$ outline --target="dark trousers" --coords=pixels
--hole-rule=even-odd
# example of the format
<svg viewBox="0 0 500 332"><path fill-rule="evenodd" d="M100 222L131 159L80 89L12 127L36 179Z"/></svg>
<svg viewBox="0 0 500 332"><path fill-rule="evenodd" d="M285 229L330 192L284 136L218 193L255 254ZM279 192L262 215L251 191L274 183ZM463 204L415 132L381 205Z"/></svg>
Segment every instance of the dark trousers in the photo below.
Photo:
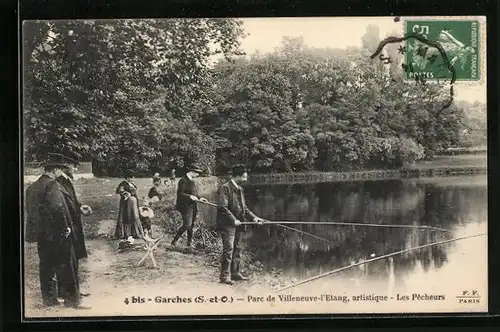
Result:
<svg viewBox="0 0 500 332"><path fill-rule="evenodd" d="M66 242L65 244L62 242L56 245L54 242L38 241L38 252L40 260L40 281L43 304L50 305L58 304L57 297L61 297L65 300L65 304L71 306L77 306L80 302L80 292L78 274L78 261L71 239L61 240Z"/></svg>
<svg viewBox="0 0 500 332"><path fill-rule="evenodd" d="M240 257L241 249L239 244L241 235L241 230L237 227L218 231L221 233L223 249L221 260L221 264L220 279L223 280L228 279L232 276L238 275L240 272Z"/></svg>
<svg viewBox="0 0 500 332"><path fill-rule="evenodd" d="M144 217L140 216L141 226L142 224L143 230L147 231L151 231L151 219L148 217Z"/></svg>
<svg viewBox="0 0 500 332"><path fill-rule="evenodd" d="M187 245L190 246L192 241L193 233L193 229L194 223L196 219L197 214L197 210L193 208L189 208L187 209L181 213L183 221L183 225L180 227L175 236L173 242L172 240L172 244L175 244L178 240L183 234L183 233L187 231Z"/></svg>
<svg viewBox="0 0 500 332"><path fill-rule="evenodd" d="M56 267L57 269L56 257L53 243L48 241L39 240L37 244L38 253L39 257L39 272L40 286L43 303L46 305L53 305L57 304L57 295L58 291L57 288Z"/></svg>
<svg viewBox="0 0 500 332"><path fill-rule="evenodd" d="M78 306L80 303L81 297L79 281L79 267L78 260L72 247L69 258L62 264L58 265L56 272L58 281L59 290L59 294L65 301L65 305L72 306Z"/></svg>

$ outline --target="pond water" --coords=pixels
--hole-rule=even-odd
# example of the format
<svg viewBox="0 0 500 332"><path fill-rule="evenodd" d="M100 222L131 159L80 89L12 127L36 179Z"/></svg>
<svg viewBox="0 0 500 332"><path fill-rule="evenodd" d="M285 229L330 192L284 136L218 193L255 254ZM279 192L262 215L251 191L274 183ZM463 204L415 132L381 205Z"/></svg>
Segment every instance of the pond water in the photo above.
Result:
<svg viewBox="0 0 500 332"><path fill-rule="evenodd" d="M261 262L264 269L270 271L278 271L283 275L300 280L371 258L417 246L458 237L487 232L487 177L479 176L406 180L396 180L253 186L245 186L245 195L249 208L261 217L275 221L328 222L332 221L432 226L447 229L452 232L431 231L413 228L384 228L360 226L314 225L290 225L296 228L322 238L330 243L277 226L254 226L245 236L249 250L257 261ZM371 289L375 283L382 289L408 289L413 284L421 287L423 281L429 286L444 287L453 279L468 278L470 287L487 288L487 237L483 236L410 252L350 269L326 278L323 283L334 279L348 287L360 287L364 285Z"/></svg>

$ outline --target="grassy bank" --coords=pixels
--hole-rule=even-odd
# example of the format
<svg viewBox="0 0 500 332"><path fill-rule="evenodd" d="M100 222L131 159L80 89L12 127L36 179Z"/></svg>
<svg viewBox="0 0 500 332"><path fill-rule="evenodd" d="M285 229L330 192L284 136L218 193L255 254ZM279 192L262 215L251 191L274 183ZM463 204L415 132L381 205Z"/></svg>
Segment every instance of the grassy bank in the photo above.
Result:
<svg viewBox="0 0 500 332"><path fill-rule="evenodd" d="M269 184L292 183L309 183L330 182L375 180L404 179L413 178L432 177L461 176L486 174L487 170L487 154L472 154L470 155L442 156L438 156L431 161L424 161L405 166L399 169L368 169L357 171L335 172L312 172L290 173L262 174L255 174L250 176L250 184L258 185Z"/></svg>
<svg viewBox="0 0 500 332"><path fill-rule="evenodd" d="M410 166L412 168L421 168L444 167L452 168L457 167L487 167L487 153L479 153L477 154L450 155L444 155L436 156L433 160L429 161L418 162Z"/></svg>

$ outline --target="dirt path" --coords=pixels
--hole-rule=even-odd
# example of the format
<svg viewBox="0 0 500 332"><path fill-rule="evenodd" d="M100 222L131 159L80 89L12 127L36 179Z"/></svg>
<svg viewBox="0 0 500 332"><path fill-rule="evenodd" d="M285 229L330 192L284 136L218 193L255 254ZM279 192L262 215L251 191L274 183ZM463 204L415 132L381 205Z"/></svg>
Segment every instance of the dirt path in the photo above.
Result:
<svg viewBox="0 0 500 332"><path fill-rule="evenodd" d="M183 252L177 248L173 248L168 244L171 240L167 235L154 253L158 268L153 267L151 260L147 259L140 267L136 265L147 252L137 243L135 250L123 253L119 253L116 248L116 241L105 239L87 240L88 258L82 261L80 269L82 293L90 293L89 297L83 297L83 305L92 308L88 310L78 310L62 307L45 309L41 304L37 282L33 282L26 286L26 317L94 316L111 315L137 314L137 307L128 306L124 303L126 298L136 297L155 298L181 295L186 296L197 296L201 294L243 294L256 287L261 288L259 280L229 286L218 283L218 265L210 263L205 254ZM114 224L103 220L100 225L101 233L109 233L109 228ZM148 313L165 314L160 305L148 309ZM31 270L30 280L38 280L38 271Z"/></svg>

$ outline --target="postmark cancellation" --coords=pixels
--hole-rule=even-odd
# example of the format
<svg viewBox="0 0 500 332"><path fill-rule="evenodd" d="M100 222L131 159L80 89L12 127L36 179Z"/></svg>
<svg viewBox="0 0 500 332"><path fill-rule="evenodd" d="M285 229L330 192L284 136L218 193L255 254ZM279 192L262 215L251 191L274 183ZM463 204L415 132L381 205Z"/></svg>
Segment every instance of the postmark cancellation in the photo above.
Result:
<svg viewBox="0 0 500 332"><path fill-rule="evenodd" d="M475 85L484 83L486 63L485 48L485 21L480 17L475 18L449 17L441 17L437 18L407 18L403 20L404 33L407 38L404 42L404 80L411 81L422 79L429 81L452 81L460 84Z"/></svg>

